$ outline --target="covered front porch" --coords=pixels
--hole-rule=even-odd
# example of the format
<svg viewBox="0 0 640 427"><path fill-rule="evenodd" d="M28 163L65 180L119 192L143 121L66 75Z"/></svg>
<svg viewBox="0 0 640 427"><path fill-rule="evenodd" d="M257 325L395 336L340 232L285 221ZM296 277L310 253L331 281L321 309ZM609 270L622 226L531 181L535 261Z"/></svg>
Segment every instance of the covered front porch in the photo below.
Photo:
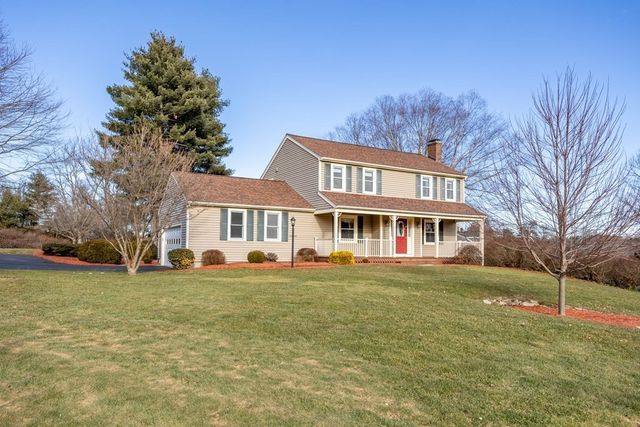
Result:
<svg viewBox="0 0 640 427"><path fill-rule="evenodd" d="M464 246L474 246L479 250L484 261L484 218L446 215L406 213L367 212L354 210L337 210L319 214L325 226L323 236L315 237L315 248L320 256L328 256L333 250L350 250L356 257L377 258L414 258L418 257L431 258L450 258L456 256Z"/></svg>

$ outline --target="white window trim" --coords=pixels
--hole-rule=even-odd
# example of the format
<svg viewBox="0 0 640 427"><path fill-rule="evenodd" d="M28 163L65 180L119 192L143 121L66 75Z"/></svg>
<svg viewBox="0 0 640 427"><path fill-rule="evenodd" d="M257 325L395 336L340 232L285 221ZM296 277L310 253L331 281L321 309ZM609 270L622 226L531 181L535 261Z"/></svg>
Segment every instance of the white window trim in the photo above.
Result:
<svg viewBox="0 0 640 427"><path fill-rule="evenodd" d="M456 197L456 180L454 179L449 178L445 178L445 201L455 201ZM448 181L452 183L452 198L449 198L448 195L447 185Z"/></svg>
<svg viewBox="0 0 640 427"><path fill-rule="evenodd" d="M358 222L357 215L344 215L344 214L340 216L338 223L339 227L338 232L338 240L341 241L345 241L350 242L359 240L358 239ZM341 230L342 232L341 221L343 219L353 219L354 229L353 227L354 232L354 236L353 239L344 239L343 240Z"/></svg>
<svg viewBox="0 0 640 427"><path fill-rule="evenodd" d="M433 200L435 191L434 190L434 177L430 175L421 175L420 182L420 198L423 199L428 199ZM425 179L427 179L430 181L429 192L429 197L425 197L423 194L424 182Z"/></svg>
<svg viewBox="0 0 640 427"><path fill-rule="evenodd" d="M377 182L377 170L372 168L363 168L362 171L362 187L361 189L363 194L376 194ZM373 179L372 180L372 190L370 191L366 191L365 180L365 175L367 171L371 171Z"/></svg>
<svg viewBox="0 0 640 427"><path fill-rule="evenodd" d="M341 164L331 164L331 169L330 167L331 175L331 191L340 191L345 192L346 190L346 166ZM338 188L334 186L334 168L340 168L342 171L342 187Z"/></svg>
<svg viewBox="0 0 640 427"><path fill-rule="evenodd" d="M282 232L282 212L278 211L265 211L264 222L264 241L281 242L282 238L281 234ZM268 236L267 230L268 228L268 214L276 214L278 218L277 233L277 238L274 239L266 237Z"/></svg>
<svg viewBox="0 0 640 427"><path fill-rule="evenodd" d="M435 247L435 223L431 221L429 221L425 219L423 223L423 229L422 236L423 244L426 245L434 245ZM434 242L427 242L426 239L426 224L432 224L434 229L433 236L434 234Z"/></svg>
<svg viewBox="0 0 640 427"><path fill-rule="evenodd" d="M233 241L246 241L247 217L247 211L243 209L229 209L228 214L228 228L227 232L228 240ZM232 222L231 224L232 213L242 213L243 215L242 238L232 237L231 234L231 230Z"/></svg>

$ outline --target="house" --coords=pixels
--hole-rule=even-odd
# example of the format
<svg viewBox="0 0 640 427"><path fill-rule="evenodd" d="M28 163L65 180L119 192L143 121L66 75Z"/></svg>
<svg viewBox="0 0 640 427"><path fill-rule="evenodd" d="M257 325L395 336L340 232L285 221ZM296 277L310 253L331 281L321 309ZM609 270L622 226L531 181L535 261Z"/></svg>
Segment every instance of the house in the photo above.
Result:
<svg viewBox="0 0 640 427"><path fill-rule="evenodd" d="M288 261L291 257L291 219L295 218L295 248L312 247L322 256L328 256L332 250L350 250L358 257L381 258L419 257L432 258L453 257L463 246L472 245L484 252L484 214L465 203L465 175L441 163L441 141L435 140L429 143L427 156L287 134L284 138L259 179L179 173L172 174L166 193L175 195L167 204L174 214L174 224L164 231L160 244L161 264L168 265L167 251L180 247L193 249L199 266L202 252L209 249L218 249L224 252L229 262L246 261L247 252L257 249L278 254L279 260ZM459 223L479 222L479 235L476 239L458 237Z"/></svg>

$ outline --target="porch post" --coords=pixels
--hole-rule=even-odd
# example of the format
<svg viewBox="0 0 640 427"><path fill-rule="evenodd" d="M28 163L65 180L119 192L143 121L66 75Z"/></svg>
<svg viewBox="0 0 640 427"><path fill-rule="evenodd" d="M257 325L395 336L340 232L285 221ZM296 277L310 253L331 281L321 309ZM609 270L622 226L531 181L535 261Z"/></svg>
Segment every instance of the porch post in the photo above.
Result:
<svg viewBox="0 0 640 427"><path fill-rule="evenodd" d="M333 213L333 251L337 251L338 250L338 246L339 220L338 220L340 215L338 211L336 209Z"/></svg>
<svg viewBox="0 0 640 427"><path fill-rule="evenodd" d="M392 215L391 218L390 236L391 244L391 255L392 257L396 257L396 241L395 234L397 218L397 215Z"/></svg>
<svg viewBox="0 0 640 427"><path fill-rule="evenodd" d="M423 238L424 240L424 232L423 228L424 224L424 219L422 218L416 218L417 221L419 221L419 227L416 229L419 230L419 234L417 231L414 235L416 239L419 239L420 254L420 258L421 257L425 256L423 254L424 243Z"/></svg>
<svg viewBox="0 0 640 427"><path fill-rule="evenodd" d="M480 231L480 249L482 257L482 260L481 265L484 266L485 264L485 259L484 238L484 219L483 219L479 221Z"/></svg>
<svg viewBox="0 0 640 427"><path fill-rule="evenodd" d="M434 237L435 243L434 241L435 251L435 258L439 258L439 226L440 218L433 218L434 228Z"/></svg>

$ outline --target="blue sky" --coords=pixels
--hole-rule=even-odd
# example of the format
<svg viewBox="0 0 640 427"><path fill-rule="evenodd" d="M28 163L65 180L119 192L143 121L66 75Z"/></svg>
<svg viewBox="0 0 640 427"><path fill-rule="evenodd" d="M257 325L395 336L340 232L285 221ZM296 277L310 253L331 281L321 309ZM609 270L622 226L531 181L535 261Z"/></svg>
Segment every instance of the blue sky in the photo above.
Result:
<svg viewBox="0 0 640 427"><path fill-rule="evenodd" d="M630 154L640 149L640 1L476 1L454 2L430 1L276 1L266 2L238 1L201 2L179 1L96 1L1 2L0 13L15 41L28 43L34 50L34 65L56 88L70 114L67 135L72 136L97 128L112 105L104 87L122 80L123 54L146 43L151 30L157 29L174 36L186 46L188 56L196 56L198 65L221 77L222 94L232 102L222 115L235 152L225 161L238 175L258 177L286 131L322 138L349 114L366 108L377 96L416 91L427 86L453 96L473 88L488 101L490 110L514 118L529 110L531 93L539 86L543 74L552 76L570 64L583 76L590 71L597 80L609 81L612 95L626 100L624 149Z"/></svg>

